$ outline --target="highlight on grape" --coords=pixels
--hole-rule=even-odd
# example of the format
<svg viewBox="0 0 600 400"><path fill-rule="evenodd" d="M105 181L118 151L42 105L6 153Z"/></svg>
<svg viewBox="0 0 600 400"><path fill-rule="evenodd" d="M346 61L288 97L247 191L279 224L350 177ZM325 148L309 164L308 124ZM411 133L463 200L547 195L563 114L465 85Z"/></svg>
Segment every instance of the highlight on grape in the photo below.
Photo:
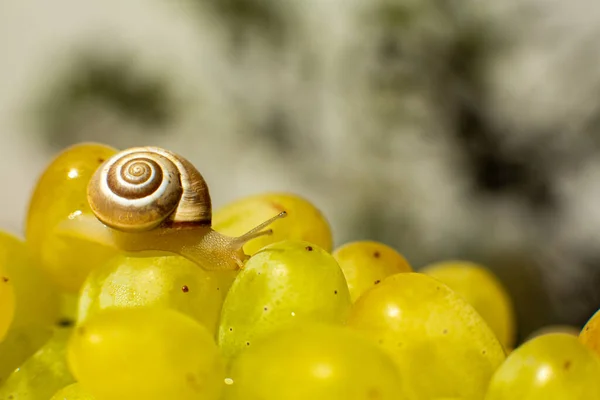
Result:
<svg viewBox="0 0 600 400"><path fill-rule="evenodd" d="M431 265L413 266L399 249L369 239L336 245L327 217L314 202L297 193L262 193L238 199L209 213L210 229L229 237L241 237L277 214L286 216L269 222L268 231L242 243L245 260L237 269L200 266L176 243L161 243L161 247L179 251L132 251L117 240L109 246L106 238L120 236L98 220L88 200L88 185L95 172L120 151L99 143L81 143L64 150L45 168L31 196L23 237L0 231L0 400L443 400L517 400L600 399L600 311L581 329L563 326L547 327L516 343L516 312L509 293L497 276L485 266L466 260L443 260ZM185 225L172 218L179 205L165 211L160 200L130 203L144 213L166 213L159 225L139 229L161 229L163 242L177 240L179 230L194 229L194 223ZM153 163L122 172L139 199L144 197L135 185L151 190L151 196L161 196L161 185L143 180L168 177L170 184L186 186L181 174L144 173ZM208 248L210 261L230 254Z"/></svg>

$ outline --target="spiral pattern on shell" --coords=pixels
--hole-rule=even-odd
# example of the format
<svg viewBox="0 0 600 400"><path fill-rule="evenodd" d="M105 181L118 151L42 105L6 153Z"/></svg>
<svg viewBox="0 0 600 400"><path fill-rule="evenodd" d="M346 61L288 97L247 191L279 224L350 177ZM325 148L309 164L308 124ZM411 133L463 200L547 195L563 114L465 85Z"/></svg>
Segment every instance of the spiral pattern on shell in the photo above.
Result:
<svg viewBox="0 0 600 400"><path fill-rule="evenodd" d="M105 162L94 174L88 186L88 200L93 211L97 218L106 225L122 231L144 231L149 230L159 225L173 214L177 208L183 194L182 175L175 155L161 149L147 147L128 149L117 154Z"/></svg>
<svg viewBox="0 0 600 400"><path fill-rule="evenodd" d="M163 167L155 161L147 157L134 155L134 157L125 157L125 160L115 163L112 170L107 175L107 184L112 193L122 198L133 199L137 199L152 196L163 183Z"/></svg>

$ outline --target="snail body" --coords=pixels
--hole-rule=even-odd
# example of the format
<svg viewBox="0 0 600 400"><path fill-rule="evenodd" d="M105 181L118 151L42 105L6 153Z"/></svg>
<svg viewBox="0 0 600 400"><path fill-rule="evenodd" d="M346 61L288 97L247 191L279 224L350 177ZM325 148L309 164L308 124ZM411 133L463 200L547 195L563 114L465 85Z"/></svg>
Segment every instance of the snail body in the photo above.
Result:
<svg viewBox="0 0 600 400"><path fill-rule="evenodd" d="M285 211L264 222L242 236L229 237L212 229L212 208L208 186L200 173L188 160L177 154L158 147L136 147L121 151L104 162L96 171L90 180L87 190L87 198L96 219L95 224L83 215L76 220L80 230L84 230L91 239L127 252L157 251L174 253L185 257L208 270L230 270L242 268L248 257L243 250L243 245L251 239L270 234L272 230L263 230L274 221L285 216Z"/></svg>

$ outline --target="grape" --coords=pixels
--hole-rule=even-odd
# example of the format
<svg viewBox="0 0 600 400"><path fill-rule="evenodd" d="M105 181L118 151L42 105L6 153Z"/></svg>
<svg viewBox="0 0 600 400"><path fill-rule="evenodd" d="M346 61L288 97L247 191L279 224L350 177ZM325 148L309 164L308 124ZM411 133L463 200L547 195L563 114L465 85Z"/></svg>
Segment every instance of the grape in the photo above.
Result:
<svg viewBox="0 0 600 400"><path fill-rule="evenodd" d="M79 305L78 322L81 322L98 311L103 309L115 307L163 306L172 308L191 316L207 327L215 335L223 300L218 285L218 281L208 272L181 256L133 257L122 255L110 260L107 264L92 271L82 287Z"/></svg>
<svg viewBox="0 0 600 400"><path fill-rule="evenodd" d="M584 327L579 334L579 338L582 343L593 351L600 356L600 310L598 310L588 321Z"/></svg>
<svg viewBox="0 0 600 400"><path fill-rule="evenodd" d="M481 399L493 372L504 360L505 354L501 345L494 334L479 314L464 300L448 287L435 279L420 273L409 272L396 274L386 278L379 284L366 291L354 304L347 324L387 350L396 363L405 384L406 399L430 399L438 397L459 397L465 400Z"/></svg>
<svg viewBox="0 0 600 400"><path fill-rule="evenodd" d="M88 392L78 383L74 383L65 387L57 392L50 400L94 400L97 399Z"/></svg>
<svg viewBox="0 0 600 400"><path fill-rule="evenodd" d="M11 279L2 264L0 264L0 342L4 339L14 317L15 301L14 288Z"/></svg>
<svg viewBox="0 0 600 400"><path fill-rule="evenodd" d="M0 231L0 268L4 267L8 274L14 289L16 305L13 325L19 327L39 326L50 327L56 322L59 316L59 306L60 302L58 289L48 283L47 276L42 272L32 256L31 251L23 240L11 234Z"/></svg>
<svg viewBox="0 0 600 400"><path fill-rule="evenodd" d="M231 365L229 385L226 389L225 400L305 400L361 400L365 399L392 400L403 399L401 382L403 382L390 358L375 345L364 339L345 327L310 323L290 329L277 330L256 341L255 345L236 358Z"/></svg>
<svg viewBox="0 0 600 400"><path fill-rule="evenodd" d="M510 399L531 400L596 399L600 398L600 360L573 335L558 333L553 333L540 336L530 340L513 351L495 373L491 381L485 400L506 400Z"/></svg>
<svg viewBox="0 0 600 400"><path fill-rule="evenodd" d="M448 261L429 265L419 271L443 282L469 302L488 324L505 348L513 348L515 341L515 315L511 299L502 284L492 272L480 265L465 261Z"/></svg>
<svg viewBox="0 0 600 400"><path fill-rule="evenodd" d="M549 325L538 329L532 332L524 341L528 341L536 337L552 333L561 333L568 334L576 336L579 336L581 330L572 326L566 325Z"/></svg>
<svg viewBox="0 0 600 400"><path fill-rule="evenodd" d="M401 272L409 272L413 270L410 265L402 255L392 248L384 244L372 241L356 241L344 245L336 249L332 254L343 270L350 292L353 303L365 290L377 284L386 277Z"/></svg>
<svg viewBox="0 0 600 400"><path fill-rule="evenodd" d="M81 216L87 216L95 219L87 201L87 185L91 176L103 161L116 153L116 149L101 144L85 143L72 146L61 153L52 161L40 178L30 201L26 225L26 239L40 261L42 267L53 281L66 291L77 292L89 272L97 266L102 264L116 253L114 249L77 237L64 237L54 234L54 230L62 221Z"/></svg>
<svg viewBox="0 0 600 400"><path fill-rule="evenodd" d="M47 342L33 355L11 374L2 387L0 387L0 400L14 399L15 400L29 400L48 399L59 389L69 384L75 382L68 369L65 355L67 342L71 332L72 328L57 328L54 333L51 339Z"/></svg>
<svg viewBox="0 0 600 400"><path fill-rule="evenodd" d="M11 234L0 231L0 269L4 268L7 272L14 289L15 307L14 319L4 341L0 342L0 383L4 381L16 368L31 356L51 337L52 327L59 318L59 298L58 291L48 282L46 277L38 267L31 256L30 250L23 240ZM0 300L0 304L5 304Z"/></svg>
<svg viewBox="0 0 600 400"><path fill-rule="evenodd" d="M60 308L59 321L63 323L72 323L76 321L78 312L80 295L78 293L66 292L62 292L60 295Z"/></svg>
<svg viewBox="0 0 600 400"><path fill-rule="evenodd" d="M265 247L249 259L234 281L224 302L219 329L219 344L224 355L229 358L250 345L255 339L271 330L301 321L310 321L342 324L346 319L351 304L349 292L342 271L333 257L324 250L313 244L301 241L283 241Z"/></svg>
<svg viewBox="0 0 600 400"><path fill-rule="evenodd" d="M68 347L68 359L71 370L81 385L99 400L129 400L134 399L155 400L174 399L181 400L194 399L217 400L223 391L224 365L213 338L206 328L191 318L177 311L165 308L142 307L137 308L109 308L96 313L77 327Z"/></svg>
<svg viewBox="0 0 600 400"><path fill-rule="evenodd" d="M229 290L239 271L237 270L217 270L213 271L208 271L211 277L215 278L219 289L220 294L223 302Z"/></svg>
<svg viewBox="0 0 600 400"><path fill-rule="evenodd" d="M288 214L286 218L274 222L269 228L273 230L273 235L259 237L250 241L244 245L244 249L247 254L252 255L266 245L284 240L297 240L310 242L322 248L328 252L332 250L333 242L331 228L321 211L313 204L307 200L297 195L288 193L266 193L242 198L219 209L213 214L213 228L220 233L231 236L240 236L266 220L285 210Z"/></svg>
<svg viewBox="0 0 600 400"><path fill-rule="evenodd" d="M13 326L9 330L4 340L0 344L0 386L11 373L37 351L51 338L53 330L50 326L33 325L29 326Z"/></svg>

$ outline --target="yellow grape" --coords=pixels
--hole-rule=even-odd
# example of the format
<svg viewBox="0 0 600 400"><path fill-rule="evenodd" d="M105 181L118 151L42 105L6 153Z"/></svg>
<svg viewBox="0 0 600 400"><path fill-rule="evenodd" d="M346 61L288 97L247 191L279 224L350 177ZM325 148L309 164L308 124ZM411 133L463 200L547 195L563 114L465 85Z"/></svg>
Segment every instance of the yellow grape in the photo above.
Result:
<svg viewBox="0 0 600 400"><path fill-rule="evenodd" d="M53 234L59 223L69 218L75 218L80 215L93 216L86 198L87 186L90 177L105 160L116 153L116 149L101 144L85 143L75 145L61 152L48 166L40 178L30 201L26 227L26 239L40 261L41 266L55 283L65 290L77 292L90 270L102 264L114 254L114 250L81 238L71 237L63 237Z"/></svg>
<svg viewBox="0 0 600 400"><path fill-rule="evenodd" d="M9 275L14 289L15 307L14 319L4 340L0 342L0 383L4 381L16 368L31 356L51 337L52 327L59 318L59 294L55 287L51 285L34 260L29 249L23 240L9 233L0 231L0 269L5 269ZM4 304L0 300L0 305Z"/></svg>
<svg viewBox="0 0 600 400"><path fill-rule="evenodd" d="M405 385L404 399L433 399L441 397L458 397L464 400L480 400L494 371L506 357L503 348L494 334L479 314L461 297L444 284L426 275L418 273L400 273L386 278L379 284L365 292L353 306L348 325L385 348L396 363Z"/></svg>
<svg viewBox="0 0 600 400"><path fill-rule="evenodd" d="M593 351L600 356L600 309L590 318L581 331L579 335L579 338L582 343Z"/></svg>
<svg viewBox="0 0 600 400"><path fill-rule="evenodd" d="M50 400L96 400L96 398L86 391L81 384L77 383L73 383L65 387L57 392Z"/></svg>
<svg viewBox="0 0 600 400"><path fill-rule="evenodd" d="M96 313L77 327L68 347L68 359L71 370L81 385L99 400L129 400L133 399L156 400L172 399L183 400L218 400L222 392L224 376L224 365L213 337L206 328L191 318L179 312L165 308L141 307L137 308L111 308Z"/></svg>
<svg viewBox="0 0 600 400"><path fill-rule="evenodd" d="M397 273L406 272L411 272L412 268L408 262L402 255L392 248L382 243L371 241L355 241L344 245L336 249L332 254L339 264L343 271L349 288L353 303L364 291L377 284L386 277Z"/></svg>
<svg viewBox="0 0 600 400"><path fill-rule="evenodd" d="M40 326L49 327L55 324L59 317L60 299L58 289L48 282L48 278L41 270L32 255L31 250L23 240L9 233L0 231L0 268L4 267L10 277L14 289L16 305L13 325L19 327Z"/></svg>
<svg viewBox="0 0 600 400"><path fill-rule="evenodd" d="M468 261L447 261L429 265L419 271L443 282L469 302L484 319L497 336L503 346L508 349L513 347L515 343L515 331L516 319L512 301L504 286L493 273L483 266Z"/></svg>
<svg viewBox="0 0 600 400"><path fill-rule="evenodd" d="M175 309L192 317L207 327L209 331L215 334L221 310L222 300L218 280L208 272L181 256L161 256L145 257L120 255L90 273L81 290L78 314L79 323L100 310L117 307L163 306Z"/></svg>
<svg viewBox="0 0 600 400"><path fill-rule="evenodd" d="M42 347L52 336L53 328L49 326L34 325L26 326L13 326L9 330L4 340L0 344L0 387L11 373Z"/></svg>
<svg viewBox="0 0 600 400"><path fill-rule="evenodd" d="M390 400L404 399L402 388L403 379L398 374L394 364L388 356L374 344L342 326L315 324L307 324L292 328L275 331L259 340L250 348L232 362L225 400L363 400L367 399Z"/></svg>
<svg viewBox="0 0 600 400"><path fill-rule="evenodd" d="M251 345L254 339L266 334L271 330L299 322L309 321L340 324L346 320L351 304L350 297L343 273L334 258L324 250L313 244L301 241L283 241L265 247L248 260L243 270L239 273L229 291L223 305L219 330L219 344L224 355L229 358Z"/></svg>
<svg viewBox="0 0 600 400"><path fill-rule="evenodd" d="M539 336L525 343L513 351L495 373L491 381L485 400L535 400L600 399L600 360L594 353L579 342L576 336L560 333L554 333Z"/></svg>
<svg viewBox="0 0 600 400"><path fill-rule="evenodd" d="M13 320L15 308L15 298L13 284L10 277L1 263L0 266L0 342L4 339Z"/></svg>
<svg viewBox="0 0 600 400"><path fill-rule="evenodd" d="M208 271L211 276L216 280L220 295L223 302L229 290L239 271L237 270L222 270L220 271Z"/></svg>
<svg viewBox="0 0 600 400"><path fill-rule="evenodd" d="M60 301L60 312L59 321L73 322L77 321L77 316L79 305L79 301L80 297L78 293L66 292L61 292Z"/></svg>
<svg viewBox="0 0 600 400"><path fill-rule="evenodd" d="M266 193L242 198L219 209L213 214L213 228L217 231L226 235L235 236L243 234L259 224L283 211L287 212L287 217L274 222L270 227L273 231L272 235L260 237L246 243L244 247L245 252L251 255L255 253L266 245L284 240L297 240L311 242L329 252L332 250L333 242L330 225L320 210L308 200L295 194L287 193Z"/></svg>
<svg viewBox="0 0 600 400"><path fill-rule="evenodd" d="M536 337L552 333L561 333L568 334L576 336L579 336L580 330L573 326L567 325L549 325L538 329L532 332L524 341L528 341Z"/></svg>
<svg viewBox="0 0 600 400"><path fill-rule="evenodd" d="M6 381L0 388L0 400L14 399L15 400L29 400L48 399L59 389L69 384L75 382L67 366L65 354L66 352L66 344L71 332L71 328L57 328L49 341L44 344L41 348L16 370L12 373Z"/></svg>

